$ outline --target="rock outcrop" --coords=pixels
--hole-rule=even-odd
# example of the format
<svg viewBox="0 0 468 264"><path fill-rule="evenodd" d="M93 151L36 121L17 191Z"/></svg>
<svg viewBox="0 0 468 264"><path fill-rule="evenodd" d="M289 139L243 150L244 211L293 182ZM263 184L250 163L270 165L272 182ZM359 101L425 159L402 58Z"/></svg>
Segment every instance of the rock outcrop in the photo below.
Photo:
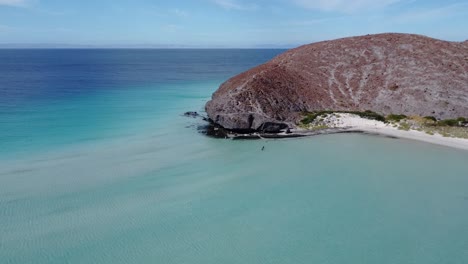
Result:
<svg viewBox="0 0 468 264"><path fill-rule="evenodd" d="M347 38L311 44L287 51L268 62L232 78L221 85L206 106L207 115L216 123L227 129L243 131L253 131L267 127L271 131L276 128L293 127L302 112L323 110L354 111L371 110L384 115L393 114L432 116L441 119L468 116L468 42L449 42L416 35L391 33Z"/></svg>

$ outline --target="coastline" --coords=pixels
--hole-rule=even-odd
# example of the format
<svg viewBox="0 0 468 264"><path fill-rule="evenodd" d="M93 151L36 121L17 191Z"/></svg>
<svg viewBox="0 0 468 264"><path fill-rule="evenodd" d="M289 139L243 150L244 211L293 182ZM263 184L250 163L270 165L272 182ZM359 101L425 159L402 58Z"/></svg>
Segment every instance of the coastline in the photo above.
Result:
<svg viewBox="0 0 468 264"><path fill-rule="evenodd" d="M308 128L300 127L277 133L262 133L258 132L245 134L222 131L220 135L213 135L216 137L237 140L273 139L294 138L333 134L354 133L361 133L384 136L399 139L405 139L418 141L437 145L449 147L468 151L468 139L452 137L447 137L436 133L432 135L421 131L413 130L402 130L395 127L390 124L375 120L368 119L360 117L354 114L340 113L336 115L330 115L324 118L322 122L325 128ZM213 128L216 130L219 128Z"/></svg>
<svg viewBox="0 0 468 264"><path fill-rule="evenodd" d="M384 122L362 118L356 115L350 114L341 114L337 115L329 116L322 121L329 127L339 129L342 131L353 132L360 132L404 139L414 140L439 145L465 150L468 150L468 139L449 137L445 137L439 134L435 134L431 135L417 130L402 130Z"/></svg>
<svg viewBox="0 0 468 264"><path fill-rule="evenodd" d="M386 136L392 137L400 139L406 139L418 141L444 146L460 149L468 151L468 139L445 137L437 134L433 135L429 135L423 132L412 130L408 131L404 131L392 128L369 129L367 128L356 128L360 131L371 134Z"/></svg>

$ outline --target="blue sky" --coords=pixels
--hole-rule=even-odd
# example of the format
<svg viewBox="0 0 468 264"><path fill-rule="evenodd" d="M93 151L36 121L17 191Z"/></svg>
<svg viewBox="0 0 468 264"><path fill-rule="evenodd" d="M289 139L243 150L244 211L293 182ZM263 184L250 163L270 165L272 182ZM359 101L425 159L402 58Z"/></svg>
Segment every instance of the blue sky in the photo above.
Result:
<svg viewBox="0 0 468 264"><path fill-rule="evenodd" d="M115 46L151 45L201 47L251 47L280 46L289 47L321 40L357 35L386 32L398 32L415 33L448 40L460 41L468 39L468 0L339 0L190 0L155 1L143 0L82 0L78 1L58 0L0 0L0 44L57 44Z"/></svg>

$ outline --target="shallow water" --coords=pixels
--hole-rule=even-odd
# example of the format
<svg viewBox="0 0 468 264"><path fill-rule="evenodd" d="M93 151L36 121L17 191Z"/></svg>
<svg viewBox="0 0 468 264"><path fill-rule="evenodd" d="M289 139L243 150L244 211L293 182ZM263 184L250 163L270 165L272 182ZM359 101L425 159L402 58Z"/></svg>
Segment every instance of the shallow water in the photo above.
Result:
<svg viewBox="0 0 468 264"><path fill-rule="evenodd" d="M146 54L102 54L110 51L78 51L86 54L66 53L77 64L59 67L62 54L23 54L30 51L0 52L0 56L16 58L17 68L29 73L31 58L46 57L38 60L36 70L46 81L39 86L7 70L12 66L0 59L0 71L15 75L0 81L1 103L0 166L0 258L2 263L425 263L467 263L468 257L468 152L423 143L357 134L332 135L297 139L254 141L233 141L208 138L196 132L199 120L180 116L184 111L201 110L211 94L225 78L266 60L280 51L181 51L173 60L161 50ZM110 68L99 73L102 78L87 77L96 63ZM223 58L237 58L237 64L217 64ZM186 68L171 73L178 63ZM88 90L84 91L77 82L85 83ZM59 70L54 78L49 69ZM151 73L159 67L162 73Z"/></svg>

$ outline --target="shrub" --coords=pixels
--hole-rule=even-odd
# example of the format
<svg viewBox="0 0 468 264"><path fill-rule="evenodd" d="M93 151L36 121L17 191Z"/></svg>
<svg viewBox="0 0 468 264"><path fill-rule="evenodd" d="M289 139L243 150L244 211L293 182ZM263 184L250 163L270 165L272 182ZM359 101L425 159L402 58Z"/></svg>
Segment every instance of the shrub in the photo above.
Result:
<svg viewBox="0 0 468 264"><path fill-rule="evenodd" d="M442 126L459 126L459 121L456 119L447 119L443 120L439 121L438 120L437 125Z"/></svg>
<svg viewBox="0 0 468 264"><path fill-rule="evenodd" d="M307 116L301 120L301 123L304 124L309 124L313 122L315 120L316 116L315 117L311 115L309 115Z"/></svg>
<svg viewBox="0 0 468 264"><path fill-rule="evenodd" d="M386 119L388 121L394 121L398 122L402 120L407 118L407 116L405 115L397 115L391 114L387 116Z"/></svg>
<svg viewBox="0 0 468 264"><path fill-rule="evenodd" d="M315 121L317 117L322 116L326 114L329 114L334 112L332 111L320 111L318 112L311 112L305 113L305 119L304 117L301 121L302 124L310 124Z"/></svg>
<svg viewBox="0 0 468 264"><path fill-rule="evenodd" d="M399 89L399 85L395 84L392 85L387 88L392 91L395 91Z"/></svg>
<svg viewBox="0 0 468 264"><path fill-rule="evenodd" d="M435 117L431 116L425 116L424 118L432 121L437 122L437 119Z"/></svg>
<svg viewBox="0 0 468 264"><path fill-rule="evenodd" d="M401 123L399 127L398 128L399 130L403 130L408 131L411 129L411 125L407 123Z"/></svg>
<svg viewBox="0 0 468 264"><path fill-rule="evenodd" d="M366 112L353 111L347 112L346 113L354 114L360 116L361 118L365 118L373 120L381 121L382 122L386 122L385 117L379 114L369 110L364 111Z"/></svg>
<svg viewBox="0 0 468 264"><path fill-rule="evenodd" d="M361 118L365 118L380 121L385 122L385 117L369 110L363 111L365 112L355 111L335 111L323 110L325 111L311 112L304 113L305 117L301 120L301 123L305 125L310 124L316 120L319 116L323 116L328 114L339 113L345 113L354 114L360 116Z"/></svg>
<svg viewBox="0 0 468 264"><path fill-rule="evenodd" d="M463 117L460 117L456 119L447 119L438 121L437 124L439 126L445 126L456 127L460 127L465 126L466 122L467 124L467 119Z"/></svg>

